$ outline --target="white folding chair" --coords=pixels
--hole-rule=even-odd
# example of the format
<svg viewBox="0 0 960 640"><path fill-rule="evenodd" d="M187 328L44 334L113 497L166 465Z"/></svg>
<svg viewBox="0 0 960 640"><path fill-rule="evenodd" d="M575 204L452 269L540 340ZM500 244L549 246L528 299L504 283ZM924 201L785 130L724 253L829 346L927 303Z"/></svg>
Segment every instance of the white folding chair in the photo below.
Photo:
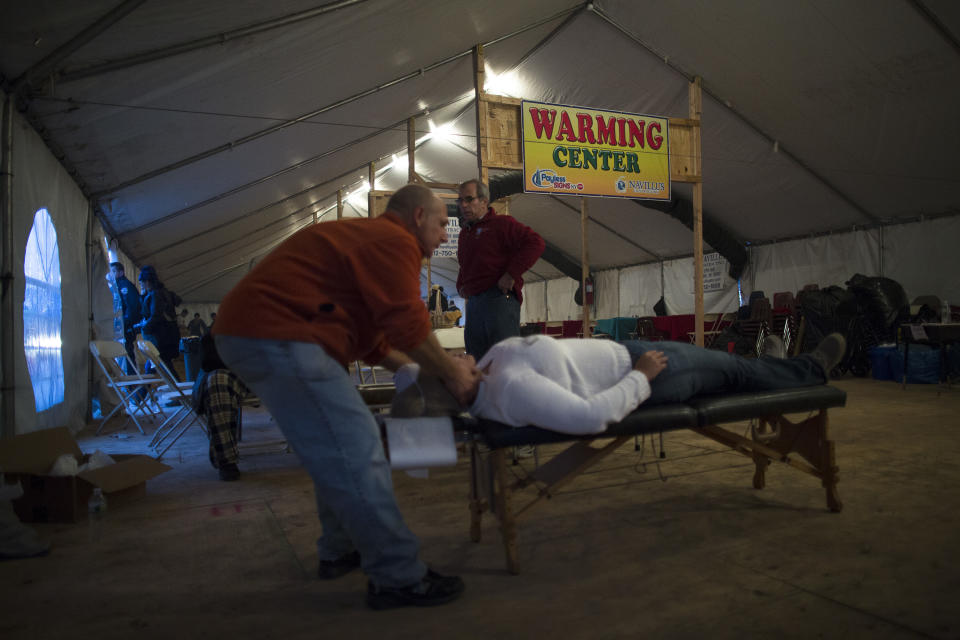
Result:
<svg viewBox="0 0 960 640"><path fill-rule="evenodd" d="M149 446L157 451L157 460L196 422L206 434L207 430L202 418L193 408L191 391L193 383L189 382L178 382L162 360L156 347L153 343L141 339L137 339L137 348L144 358L152 364L166 384L158 389L158 393L163 394L167 401L172 400L177 404L176 410L160 426L155 433ZM171 436L173 436L161 450L160 446Z"/></svg>
<svg viewBox="0 0 960 640"><path fill-rule="evenodd" d="M161 378L144 376L138 373L131 375L125 374L119 363L128 363L136 373L136 367L130 360L123 345L114 341L95 341L89 341L89 348L95 360L105 377L107 387L113 391L119 402L107 415L102 418L96 432L98 435L105 423L123 407L128 417L123 426L132 420L143 435L145 432L137 416L154 420L158 418L151 405L151 401L155 402L154 390L164 382Z"/></svg>

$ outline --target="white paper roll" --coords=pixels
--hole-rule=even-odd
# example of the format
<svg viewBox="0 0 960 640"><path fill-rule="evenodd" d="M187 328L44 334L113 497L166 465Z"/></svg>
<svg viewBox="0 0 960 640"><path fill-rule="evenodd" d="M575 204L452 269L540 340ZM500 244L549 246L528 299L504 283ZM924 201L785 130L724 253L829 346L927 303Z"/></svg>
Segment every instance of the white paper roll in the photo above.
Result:
<svg viewBox="0 0 960 640"><path fill-rule="evenodd" d="M393 418L386 416L385 421L391 467L395 469L420 469L439 466L452 466L456 464L457 456L452 421L449 417Z"/></svg>

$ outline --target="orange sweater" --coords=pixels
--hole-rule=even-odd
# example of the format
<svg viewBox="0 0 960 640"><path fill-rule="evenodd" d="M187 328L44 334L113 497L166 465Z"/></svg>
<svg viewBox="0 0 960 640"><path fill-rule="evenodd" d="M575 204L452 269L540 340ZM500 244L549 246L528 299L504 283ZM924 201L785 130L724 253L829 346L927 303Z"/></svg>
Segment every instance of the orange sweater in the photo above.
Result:
<svg viewBox="0 0 960 640"><path fill-rule="evenodd" d="M213 333L219 335L318 343L342 365L358 358L372 364L380 361L392 347L403 351L419 345L431 333L429 315L420 297L419 278L422 254L416 239L393 212L374 219L361 218L316 224L294 234L269 254L229 292L220 305Z"/></svg>

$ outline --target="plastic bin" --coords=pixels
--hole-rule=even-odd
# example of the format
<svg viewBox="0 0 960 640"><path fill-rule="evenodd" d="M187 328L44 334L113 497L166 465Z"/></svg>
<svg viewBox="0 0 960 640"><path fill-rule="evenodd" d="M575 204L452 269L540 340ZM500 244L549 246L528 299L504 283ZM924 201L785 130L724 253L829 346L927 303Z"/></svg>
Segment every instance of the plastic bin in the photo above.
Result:
<svg viewBox="0 0 960 640"><path fill-rule="evenodd" d="M184 370L186 381L194 381L199 374L201 361L200 348L201 338L192 336L181 338L180 343L180 351L184 356Z"/></svg>
<svg viewBox="0 0 960 640"><path fill-rule="evenodd" d="M868 353L870 361L872 377L877 380L895 380L893 369L892 360L898 357L899 353L896 346L879 346L869 349ZM902 364L900 367L902 373Z"/></svg>
<svg viewBox="0 0 960 640"><path fill-rule="evenodd" d="M910 363L907 380L908 384L936 384L940 382L940 350L921 345L913 344L910 349ZM904 354L902 348L889 358L893 379L900 382L903 378L904 364Z"/></svg>

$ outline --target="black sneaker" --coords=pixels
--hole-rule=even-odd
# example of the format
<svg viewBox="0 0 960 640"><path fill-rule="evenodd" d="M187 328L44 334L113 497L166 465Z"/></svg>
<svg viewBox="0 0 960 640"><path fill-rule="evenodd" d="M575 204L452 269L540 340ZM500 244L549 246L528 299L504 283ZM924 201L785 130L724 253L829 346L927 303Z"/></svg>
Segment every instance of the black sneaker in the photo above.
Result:
<svg viewBox="0 0 960 640"><path fill-rule="evenodd" d="M334 560L328 561L320 560L318 566L318 578L328 580L338 578L360 567L361 559L359 552L355 551L345 554Z"/></svg>
<svg viewBox="0 0 960 640"><path fill-rule="evenodd" d="M240 477L240 472L236 464L232 463L226 463L219 467L218 471L220 480L223 481L235 481Z"/></svg>
<svg viewBox="0 0 960 640"><path fill-rule="evenodd" d="M419 583L407 587L397 588L376 587L372 582L368 584L367 604L373 609L380 610L408 606L432 606L444 604L453 601L463 593L465 586L461 578L457 576L443 576L429 569L427 573Z"/></svg>
<svg viewBox="0 0 960 640"><path fill-rule="evenodd" d="M813 359L823 370L825 377L829 379L832 371L841 361L845 355L847 346L846 341L843 335L839 333L832 333L825 337L810 354Z"/></svg>

